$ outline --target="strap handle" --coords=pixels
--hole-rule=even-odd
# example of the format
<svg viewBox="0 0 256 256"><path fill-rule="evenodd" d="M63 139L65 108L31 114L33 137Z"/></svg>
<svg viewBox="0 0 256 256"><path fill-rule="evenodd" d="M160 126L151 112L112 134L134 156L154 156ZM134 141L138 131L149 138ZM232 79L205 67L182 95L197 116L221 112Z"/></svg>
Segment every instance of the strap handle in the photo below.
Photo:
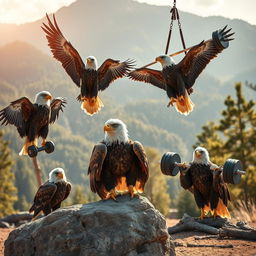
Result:
<svg viewBox="0 0 256 256"><path fill-rule="evenodd" d="M171 39L172 29L173 25L173 21L176 20L178 21L179 30L180 34L181 42L182 40L183 49L185 50L186 48L185 42L181 25L178 9L176 7L176 0L174 0L173 6L170 12L171 14L171 21L169 31L166 47L165 54L168 54L169 47ZM186 50L185 52L184 50L185 54L186 54Z"/></svg>

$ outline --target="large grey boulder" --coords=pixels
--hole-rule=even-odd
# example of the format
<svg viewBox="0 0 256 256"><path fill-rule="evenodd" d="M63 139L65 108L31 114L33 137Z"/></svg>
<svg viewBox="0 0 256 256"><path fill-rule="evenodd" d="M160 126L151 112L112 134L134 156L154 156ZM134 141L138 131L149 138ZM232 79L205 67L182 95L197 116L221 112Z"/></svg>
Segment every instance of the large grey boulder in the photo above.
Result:
<svg viewBox="0 0 256 256"><path fill-rule="evenodd" d="M118 203L112 200L100 201L83 205L76 205L60 209L45 217L35 221L23 225L11 232L5 243L5 256L133 256L137 255L142 256L165 256L174 255L174 247L168 234L165 219L145 197L136 197L132 199L128 196L118 197Z"/></svg>

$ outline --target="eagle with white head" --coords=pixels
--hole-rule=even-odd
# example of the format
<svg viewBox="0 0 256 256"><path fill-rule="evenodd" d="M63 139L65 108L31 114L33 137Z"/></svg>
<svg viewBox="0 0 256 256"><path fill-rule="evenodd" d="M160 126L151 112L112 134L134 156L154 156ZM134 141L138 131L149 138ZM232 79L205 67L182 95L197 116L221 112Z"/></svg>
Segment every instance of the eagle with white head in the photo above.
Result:
<svg viewBox="0 0 256 256"><path fill-rule="evenodd" d="M118 194L128 192L132 198L136 193L144 191L144 187L149 175L148 168L148 161L144 149L140 142L130 140L128 136L128 131L126 126L120 119L109 119L104 126L105 137L103 141L94 146L90 160L88 171L90 178L90 185L92 192L96 193L103 199L113 198L115 201Z"/></svg>
<svg viewBox="0 0 256 256"><path fill-rule="evenodd" d="M35 195L33 204L29 210L29 213L34 212L33 220L34 219L35 219L42 210L45 216L46 215L47 215L53 211L61 207L61 203L69 196L71 189L71 184L67 181L66 177L65 172L62 168L54 168L49 174L49 179L45 183L41 185Z"/></svg>
<svg viewBox="0 0 256 256"><path fill-rule="evenodd" d="M183 59L177 64L175 64L174 60L167 55L162 55L156 58L157 62L161 63L162 67L162 71L146 68L137 69L129 73L129 77L133 80L149 83L161 89L165 90L170 100L167 106L175 104L175 107L178 112L187 116L193 109L194 105L189 96L193 91L193 86L200 73L204 70L208 63L226 48L229 46L228 42L234 38L230 38L234 33L227 34L232 29L226 30L227 25L224 28L213 33L212 39L205 41L203 41L190 49Z"/></svg>
<svg viewBox="0 0 256 256"><path fill-rule="evenodd" d="M181 186L185 189L192 189L196 203L200 210L201 210L201 214L200 218L203 219L209 212L212 213L215 218L218 216L225 218L230 218L230 214L227 207L230 197L227 185L224 183L223 176L221 169L215 164L210 161L209 153L205 148L201 147L197 147L193 153L193 158L192 162L188 166L182 166L187 168L183 173L181 170L180 180Z"/></svg>
<svg viewBox="0 0 256 256"><path fill-rule="evenodd" d="M54 25L46 13L48 24L43 23L42 30L46 33L46 37L54 58L61 62L63 67L76 85L80 88L80 93L77 98L81 103L82 101L81 108L86 114L91 115L96 114L104 106L101 100L98 96L98 92L106 89L113 82L117 79L121 78L128 74L133 66L133 60L128 60L121 62L118 60L108 59L104 61L102 65L98 68L97 61L94 56L87 57L85 65L77 50L72 45L63 35L59 28L54 15L53 14Z"/></svg>
<svg viewBox="0 0 256 256"><path fill-rule="evenodd" d="M23 97L13 102L8 106L0 111L0 121L2 125L6 125L10 124L16 126L19 134L21 138L25 137L25 143L19 155L28 155L28 147L32 145L37 145L37 141L39 137L42 137L42 146L44 146L46 142L47 137L49 128L49 124L54 123L57 119L59 115L59 111L63 111L63 107L64 107L67 101L63 98L59 97L52 100L52 95L47 91L41 91L35 95L35 101L33 104L27 97Z"/></svg>

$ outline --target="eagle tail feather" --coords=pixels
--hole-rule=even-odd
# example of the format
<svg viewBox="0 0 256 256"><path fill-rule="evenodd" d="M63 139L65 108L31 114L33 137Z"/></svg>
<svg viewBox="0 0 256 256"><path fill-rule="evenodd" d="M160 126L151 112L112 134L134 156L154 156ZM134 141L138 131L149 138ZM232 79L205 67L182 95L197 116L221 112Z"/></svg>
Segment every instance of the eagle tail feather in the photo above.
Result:
<svg viewBox="0 0 256 256"><path fill-rule="evenodd" d="M100 98L97 95L96 97L88 98L83 98L82 105L81 103L81 108L86 114L91 115L98 113L103 106L104 108L104 105Z"/></svg>
<svg viewBox="0 0 256 256"><path fill-rule="evenodd" d="M175 103L175 107L177 111L178 112L182 114L187 116L189 113L193 111L194 105L187 92L187 89L183 98L184 99L177 99Z"/></svg>
<svg viewBox="0 0 256 256"><path fill-rule="evenodd" d="M216 210L217 216L219 216L223 218L227 218L230 219L231 217L231 216L227 207L223 202L222 199L219 199L218 204Z"/></svg>

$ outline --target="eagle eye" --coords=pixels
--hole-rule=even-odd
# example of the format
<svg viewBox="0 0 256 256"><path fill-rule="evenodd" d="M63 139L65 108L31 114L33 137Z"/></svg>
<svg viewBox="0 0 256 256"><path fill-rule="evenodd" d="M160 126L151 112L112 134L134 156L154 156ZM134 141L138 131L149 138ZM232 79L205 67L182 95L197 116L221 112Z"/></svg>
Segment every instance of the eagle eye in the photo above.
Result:
<svg viewBox="0 0 256 256"><path fill-rule="evenodd" d="M117 123L116 123L112 124L113 129L114 128L116 128L120 125Z"/></svg>

